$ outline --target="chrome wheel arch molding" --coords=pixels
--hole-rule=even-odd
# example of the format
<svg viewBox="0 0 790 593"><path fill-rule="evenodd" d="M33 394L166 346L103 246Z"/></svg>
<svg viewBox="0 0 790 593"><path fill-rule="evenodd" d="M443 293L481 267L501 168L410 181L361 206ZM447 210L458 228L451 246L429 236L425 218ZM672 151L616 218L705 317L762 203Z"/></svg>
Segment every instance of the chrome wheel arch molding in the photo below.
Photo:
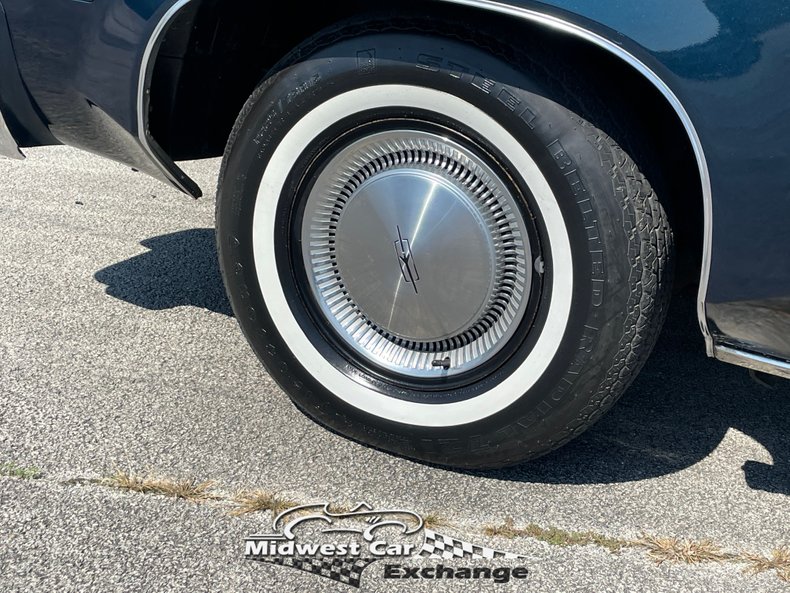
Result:
<svg viewBox="0 0 790 593"><path fill-rule="evenodd" d="M150 79L155 61L157 49L165 31L176 16L191 0L177 0L163 15L156 24L143 52L139 72L137 95L137 127L138 139L141 146L151 161L168 181L184 193L199 198L202 194L200 188L158 147L149 132L148 123L148 100L150 92Z"/></svg>
<svg viewBox="0 0 790 593"><path fill-rule="evenodd" d="M460 5L494 12L550 28L589 42L617 57L633 68L653 85L667 101L677 115L685 130L694 153L699 171L703 203L704 224L702 265L697 300L697 310L698 322L705 341L707 356L715 356L714 342L708 326L706 310L707 294L711 266L713 219L712 189L709 169L700 137L687 111L677 96L663 79L644 62L615 42L595 32L560 17L533 9L490 0L435 0L443 3Z"/></svg>
<svg viewBox="0 0 790 593"><path fill-rule="evenodd" d="M699 173L703 202L704 225L703 234L704 239L701 272L697 302L698 322L706 344L706 351L709 356L716 356L716 350L708 325L706 310L707 292L711 267L713 206L710 173L701 140L689 114L678 97L664 80L648 65L615 41L569 20L540 10L489 0L432 0L441 3L458 5L496 13L551 29L588 42L612 54L633 68L653 85L671 106L682 124L694 152ZM180 11L193 0L177 0L162 16L155 26L141 58L137 98L138 137L141 145L154 163L171 182L185 192L194 195L194 183L187 177L167 158L158 154L161 150L153 143L148 131L147 96L150 91L149 83L158 45L168 26Z"/></svg>

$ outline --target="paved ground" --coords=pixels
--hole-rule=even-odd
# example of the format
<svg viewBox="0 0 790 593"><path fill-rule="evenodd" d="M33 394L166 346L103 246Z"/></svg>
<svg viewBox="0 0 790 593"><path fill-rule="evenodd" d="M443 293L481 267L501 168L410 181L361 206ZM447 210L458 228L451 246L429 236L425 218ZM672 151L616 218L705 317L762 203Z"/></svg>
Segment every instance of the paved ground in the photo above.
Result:
<svg viewBox="0 0 790 593"><path fill-rule="evenodd" d="M445 530L529 556L530 577L514 591L780 591L789 587L772 572L749 576L738 564L656 565L640 550L613 554L597 546L559 548L531 538L486 538L480 529L511 517L517 522L633 539L643 533L711 541L729 550L765 553L790 542L790 382L780 382L771 390L753 383L745 371L706 359L694 318L693 296L679 297L654 356L627 395L607 417L579 440L540 461L507 471L467 474L429 467L370 450L325 431L295 410L251 354L230 313L214 258L212 195L219 161L188 162L185 167L207 191L207 197L197 202L116 164L64 148L30 150L27 162L0 161L0 270L0 460L41 468L44 476L36 480L0 479L0 590L257 591L341 590L333 582L291 570L241 560L243 536L270 527L268 514L230 517L223 502L201 504L115 490L85 481L107 475L117 469L214 480L223 493L256 486L300 500L365 501L377 506L440 513L453 524ZM385 583L373 568L362 581L364 591L408 590L402 582ZM424 583L414 590L438 590L433 583ZM512 584L491 586L498 592L516 587ZM475 590L458 581L452 590Z"/></svg>

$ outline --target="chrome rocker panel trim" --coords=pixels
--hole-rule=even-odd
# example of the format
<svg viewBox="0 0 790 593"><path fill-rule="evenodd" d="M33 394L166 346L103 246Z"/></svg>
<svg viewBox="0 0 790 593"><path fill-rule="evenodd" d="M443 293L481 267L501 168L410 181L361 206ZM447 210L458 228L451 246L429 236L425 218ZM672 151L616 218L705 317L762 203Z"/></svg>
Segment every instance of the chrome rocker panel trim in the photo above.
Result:
<svg viewBox="0 0 790 593"><path fill-rule="evenodd" d="M736 349L730 347L717 345L714 350L715 359L725 362L744 367L749 369L766 373L789 379L790 379L790 362Z"/></svg>

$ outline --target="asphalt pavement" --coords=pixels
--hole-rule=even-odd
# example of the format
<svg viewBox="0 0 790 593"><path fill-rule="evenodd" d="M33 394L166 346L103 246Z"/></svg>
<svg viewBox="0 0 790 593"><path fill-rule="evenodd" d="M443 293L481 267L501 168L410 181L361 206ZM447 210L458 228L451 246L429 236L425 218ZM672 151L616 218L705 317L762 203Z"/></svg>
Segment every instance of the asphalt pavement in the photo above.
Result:
<svg viewBox="0 0 790 593"><path fill-rule="evenodd" d="M196 201L128 168L70 148L29 149L27 162L0 161L0 462L41 469L39 478L0 477L0 591L352 591L349 587L301 571L244 560L244 537L272 526L269 512L232 516L227 498L240 489L263 489L297 501L357 502L442 516L446 533L525 555L530 577L517 583L485 585L494 591L787 591L790 585L772 570L750 575L744 562L657 563L645 549L630 548L614 553L597 544L560 546L539 537L486 536L485 527L512 519L516 527L531 523L563 533L584 532L626 541L651 536L709 542L736 557L768 554L790 543L790 382L777 380L769 387L754 382L745 370L707 359L695 318L693 293L678 294L654 355L627 394L602 421L570 445L535 462L496 472L462 473L408 461L351 442L321 428L295 409L254 357L232 317L217 268L212 226L218 159L182 164L207 195ZM100 480L116 471L213 481L221 499L200 503L108 488ZM372 567L363 575L361 591L472 591L478 585L465 582L387 581Z"/></svg>

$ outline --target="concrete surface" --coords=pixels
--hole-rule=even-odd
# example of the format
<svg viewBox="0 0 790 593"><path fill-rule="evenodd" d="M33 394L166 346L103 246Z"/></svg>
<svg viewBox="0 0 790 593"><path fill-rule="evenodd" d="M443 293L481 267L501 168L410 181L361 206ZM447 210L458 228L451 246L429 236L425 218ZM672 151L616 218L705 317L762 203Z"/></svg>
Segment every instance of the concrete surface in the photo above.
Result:
<svg viewBox="0 0 790 593"><path fill-rule="evenodd" d="M766 553L790 541L790 382L778 381L772 390L754 383L744 370L706 359L694 316L693 295L679 295L653 357L628 393L608 416L577 441L534 463L504 471L470 474L433 468L365 448L326 431L298 412L258 363L239 332L224 295L213 246L213 196L219 162L214 160L183 164L208 195L196 202L128 168L67 148L30 149L27 162L0 161L0 270L0 461L40 467L44 476L38 480L0 479L0 590L256 591L342 590L340 585L304 573L242 560L243 536L269 527L268 514L231 518L221 504L199 504L72 482L105 476L116 469L213 480L225 491L258 486L303 501L357 502L441 514L470 539L481 539L481 527L512 517L517 525L529 523L632 539L643 533L712 541L728 549ZM738 564L656 565L643 552L632 550L615 555L594 546L560 548L524 538L494 542L498 547L530 555L530 576L517 591L780 591L789 587L772 572L749 577ZM363 591L405 590L385 581L371 567L363 580ZM436 583L422 583L407 590L437 590Z"/></svg>

